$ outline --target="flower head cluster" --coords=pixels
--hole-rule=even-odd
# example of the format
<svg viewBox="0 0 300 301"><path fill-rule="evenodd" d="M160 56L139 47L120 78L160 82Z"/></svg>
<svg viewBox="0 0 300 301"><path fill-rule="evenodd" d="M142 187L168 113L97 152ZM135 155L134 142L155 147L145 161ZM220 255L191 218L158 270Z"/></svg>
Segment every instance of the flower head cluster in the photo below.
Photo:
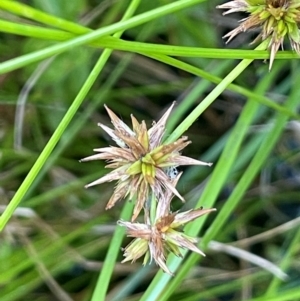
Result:
<svg viewBox="0 0 300 301"><path fill-rule="evenodd" d="M180 155L180 151L191 143L185 136L172 143L166 144L162 144L162 138L165 131L166 122L174 105L174 103L161 118L157 123L154 122L152 127L148 131L144 120L140 124L133 115L131 116L132 124L132 130L108 108L105 106L114 127L114 130L100 123L99 126L111 136L118 146L118 147L111 146L93 150L99 153L83 159L82 158L81 162L93 160L106 160L110 163L105 167L114 169L113 171L86 186L87 187L111 181L118 180L117 186L106 207L107 210L114 206L117 201L129 196L129 199L137 198L132 219L134 221L142 209L152 190L157 200L162 198L165 190L170 190L183 201L184 200L170 181L176 172L176 167L182 165L206 165L210 166L211 164Z"/></svg>
<svg viewBox="0 0 300 301"><path fill-rule="evenodd" d="M109 109L105 106L114 127L114 130L100 123L99 125L115 142L118 146L113 146L95 149L96 154L83 159L80 161L105 160L109 163L106 167L113 169L110 173L85 186L87 187L116 180L118 181L114 191L106 207L107 210L114 206L116 202L127 197L136 201L132 217L132 222L119 221L119 225L127 227L128 236L135 238L124 250L125 261L134 261L145 254L144 264L152 258L165 272L172 274L166 265L166 257L169 252L181 257L180 248L185 248L204 255L195 245L197 239L190 237L179 230L181 226L215 209L202 209L192 210L180 213L171 213L170 204L174 194L183 201L184 200L175 187L180 176L176 168L181 165L212 165L207 163L183 156L179 153L190 143L187 137L181 137L177 141L167 144L162 143L166 123L174 104L172 105L156 124L155 121L149 130L143 120L140 124L135 117L131 115L132 128L129 127ZM145 224L133 222L137 217L143 208ZM150 208L152 206L157 208Z"/></svg>
<svg viewBox="0 0 300 301"><path fill-rule="evenodd" d="M142 256L145 255L143 264L145 265L148 261L154 260L156 264L160 266L166 273L173 275L173 274L166 265L166 257L168 253L172 253L179 257L183 257L179 249L182 248L190 250L204 256L206 255L194 244L198 242L198 239L187 235L181 230L182 226L191 221L203 215L216 210L217 209L205 209L201 208L178 213L179 212L171 213L170 210L170 204L172 197L172 191L166 191L163 201L159 202L157 207L155 220L152 224L147 215L145 224L139 223L133 223L121 220L117 223L122 226L126 227L128 236L130 237L134 237L134 239L124 250L124 255L125 259L121 262L129 261L133 262ZM176 184L181 174L174 179L174 185Z"/></svg>
<svg viewBox="0 0 300 301"><path fill-rule="evenodd" d="M300 21L300 0L233 0L218 6L217 8L229 10L223 14L227 14L240 11L249 13L250 16L242 20L241 24L236 28L224 36L228 38L228 42L238 34L246 31L249 29L259 27L261 31L255 40L268 40L268 48L270 51L270 70L271 68L276 54L280 46L283 47L283 43L285 36L288 36L292 48L300 55L300 35L298 26Z"/></svg>

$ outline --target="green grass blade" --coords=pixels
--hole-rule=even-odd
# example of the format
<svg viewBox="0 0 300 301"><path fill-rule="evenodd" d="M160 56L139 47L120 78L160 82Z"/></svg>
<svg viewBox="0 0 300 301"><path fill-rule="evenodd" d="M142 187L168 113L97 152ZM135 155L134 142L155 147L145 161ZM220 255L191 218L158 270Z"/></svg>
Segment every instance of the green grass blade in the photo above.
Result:
<svg viewBox="0 0 300 301"><path fill-rule="evenodd" d="M118 256L120 252L121 243L125 233L125 229L119 226L118 226L115 231L110 244L108 252L107 252L105 260L95 288L92 297L91 301L100 301L105 300L106 293L108 288L113 270ZM132 214L132 203L126 202L122 210L120 218L125 220L129 220Z"/></svg>
<svg viewBox="0 0 300 301"><path fill-rule="evenodd" d="M92 297L92 301L98 301L105 300L106 293L109 285L110 280L119 252L121 244L125 232L125 228L117 227L111 242L102 268ZM123 20L130 18L134 13L139 5L141 0L132 0L130 5L124 15ZM127 202L127 203L124 207L120 218L125 220L129 220L132 213L132 203ZM102 55L106 61L113 51L107 48ZM122 32L118 32L113 36L120 37L122 34Z"/></svg>
<svg viewBox="0 0 300 301"><path fill-rule="evenodd" d="M255 112L255 107L258 108L257 104L249 101L246 105L228 141L216 167L196 207L203 205L206 207L211 207L215 201L220 190L223 186L234 163L238 155L238 151L242 141L247 133L247 129L250 125L252 119ZM254 171L253 166L262 167L255 162L249 165L249 167L242 177L239 183L227 201L202 239L201 244L204 249L210 240L214 238L221 229L237 203L240 199L235 195L238 190L241 194L241 187L243 192L249 186L243 185L247 182L251 182L255 174L249 173ZM176 288L190 269L198 260L199 256L195 254L191 254L172 281L167 290L166 289L161 297L160 295L161 300L166 300ZM269 139L260 145L260 151L257 152L254 158L263 162L269 153L262 155L265 151L271 150L278 137L276 131L268 135ZM186 232L191 235L196 235L206 220L202 218L199 222L186 226ZM264 89L266 82L262 82L260 87L257 89ZM269 76L269 78L264 78L271 83L273 78ZM285 116L279 116L279 118L288 118ZM279 72L280 68L276 70ZM248 109L252 106L251 110Z"/></svg>
<svg viewBox="0 0 300 301"><path fill-rule="evenodd" d="M205 246L218 234L229 217L229 216L236 206L253 180L253 179L262 166L265 161L268 157L274 146L281 134L288 119L285 115L279 115L274 122L274 126L267 135L246 171L244 173L231 195L209 229L204 236L201 244ZM288 100L287 99L286 106L290 109L294 109L297 104L300 94L299 90L295 89ZM295 86L297 86L297 82L295 82Z"/></svg>
<svg viewBox="0 0 300 301"><path fill-rule="evenodd" d="M47 144L36 161L21 185L8 205L3 213L0 217L0 231L3 229L13 213L21 201L23 197L39 172L61 137L86 96L96 79L99 73L103 67L103 62L101 58L100 58L83 86L72 104L58 126Z"/></svg>
<svg viewBox="0 0 300 301"><path fill-rule="evenodd" d="M280 268L285 271L289 266L293 265L293 255L296 254L299 249L300 233L300 229L297 229L296 234L292 236L294 237L289 245L288 249L284 254L282 260L280 264ZM280 284L282 284L282 280L278 278L274 277L270 283L270 284L266 292L265 297L266 299L277 294L279 289Z"/></svg>
<svg viewBox="0 0 300 301"><path fill-rule="evenodd" d="M219 84L222 80L222 79L208 72L196 67L176 59L163 55L151 54L147 53L143 53L143 55L147 56L159 61L190 73L208 80L214 83ZM238 85L230 83L227 88L229 90L240 94L246 97L250 98L275 110L291 117L294 117L299 120L300 116L294 112L283 106L277 104L270 99L262 95L260 95Z"/></svg>
<svg viewBox="0 0 300 301"><path fill-rule="evenodd" d="M246 69L249 64L253 61L248 59L239 63L237 67L236 67L216 86L209 94L186 118L173 132L166 141L166 143L174 142L176 140L185 132L188 130L188 129L195 121L208 107L235 79ZM262 44L256 48L259 49L264 49L266 45Z"/></svg>
<svg viewBox="0 0 300 301"><path fill-rule="evenodd" d="M166 142L171 142L179 138L198 117L222 92L235 78L239 76L242 71L251 63L251 60L244 60L226 76L223 80L194 110L173 132L168 138ZM153 300L166 300L168 293L169 295L170 285L166 291L166 286L171 278L169 275L159 272L154 279L140 301ZM200 204L207 207L211 207L216 197L224 182L231 167L231 165L235 157L231 161L227 160L223 161L219 160L218 166L224 165L226 172L225 171L221 174L222 180L218 179L219 190L214 186L213 193L209 192L211 202L206 200ZM170 256L168 263L169 268L174 272L179 266L182 260L174 256ZM220 175L215 171L209 183L214 183L214 174L218 176ZM188 231L188 227L186 227L188 235L193 235L195 231ZM177 280L174 286L178 285ZM206 189L203 194L204 195L208 189ZM257 104L253 104L251 105L257 106ZM261 47L265 47L262 44ZM205 219L202 218L201 221ZM238 144L236 146L237 149Z"/></svg>
<svg viewBox="0 0 300 301"><path fill-rule="evenodd" d="M41 50L12 59L0 64L0 74L2 74L41 60L49 57L69 50L75 47L82 45L87 44L96 40L101 37L115 33L115 32L125 30L142 24L163 16L191 6L199 3L204 0L180 0L173 3L169 4L163 6L141 14L133 17L127 20L116 23L83 35L75 38L68 41L62 42L56 45L51 46L45 49Z"/></svg>
<svg viewBox="0 0 300 301"><path fill-rule="evenodd" d="M85 27L81 25L46 13L19 2L2 0L0 3L0 8L14 14L48 25L74 33L81 34L88 33L86 32L91 31Z"/></svg>
<svg viewBox="0 0 300 301"><path fill-rule="evenodd" d="M276 294L275 296L267 297L267 300L265 296L251 299L247 301L286 301L295 300L299 300L300 296L300 292L299 287L295 287L297 288L292 288L288 290L284 290Z"/></svg>
<svg viewBox="0 0 300 301"><path fill-rule="evenodd" d="M106 48L111 48L115 50L119 50L140 53L151 53L184 57L197 57L206 58L229 59L258 59L263 60L269 58L269 52L264 50L249 50L227 49L209 48L191 47L145 43L133 41L126 41L110 37L102 38L87 44L95 47ZM0 31L34 38L44 39L58 41L65 41L78 36L78 32L76 30L67 32L62 30L50 29L32 25L16 23L10 21L0 20ZM299 59L299 56L293 52L289 51L282 51L276 55L276 59ZM93 31L86 27L82 27L86 31L80 34L84 34Z"/></svg>

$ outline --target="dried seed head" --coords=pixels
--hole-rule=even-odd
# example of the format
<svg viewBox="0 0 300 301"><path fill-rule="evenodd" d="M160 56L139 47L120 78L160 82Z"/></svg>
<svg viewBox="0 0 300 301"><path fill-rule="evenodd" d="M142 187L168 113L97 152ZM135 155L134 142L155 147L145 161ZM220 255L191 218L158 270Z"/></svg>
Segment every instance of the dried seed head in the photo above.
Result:
<svg viewBox="0 0 300 301"><path fill-rule="evenodd" d="M228 38L227 43L238 34L246 31L252 28L260 28L261 31L255 40L256 41L260 39L264 41L268 41L268 48L270 52L270 58L269 69L271 69L276 54L280 46L283 48L283 44L285 36L288 36L292 49L300 55L300 35L298 26L300 21L300 0L233 0L218 6L217 8L229 10L223 15L235 12L246 12L250 15L242 21L239 26L224 36L224 38Z"/></svg>
<svg viewBox="0 0 300 301"><path fill-rule="evenodd" d="M119 220L118 225L126 227L128 236L136 238L124 249L124 255L125 259L121 262L133 261L145 255L144 264L147 264L148 259L153 260L165 272L173 276L173 274L166 265L166 258L169 253L173 253L179 257L183 257L179 249L185 249L190 250L204 256L206 255L195 245L198 241L197 238L191 237L178 229L179 228L189 222L203 215L216 210L217 209L201 209L191 210L180 213L169 213L165 215L159 215L165 213L165 212L157 210L157 218L154 225L135 223Z"/></svg>
<svg viewBox="0 0 300 301"><path fill-rule="evenodd" d="M187 137L183 137L172 143L164 145L162 143L162 138L165 131L165 126L168 118L175 103L174 102L167 111L157 123L154 122L152 127L148 130L145 121L139 123L133 115L131 116L132 124L132 129L129 127L120 119L106 105L105 107L111 119L114 129L112 129L102 124L98 124L116 143L118 147L113 146L95 149L96 154L81 160L82 162L94 160L105 160L109 163L105 168L113 168L112 172L85 186L88 187L103 183L118 180L115 190L106 207L106 209L113 207L116 202L128 196L131 199L136 197L136 202L132 218L134 221L142 209L146 201L153 192L157 200L163 198L165 190L170 190L183 201L183 198L172 184L172 177L168 171L168 168L175 168L180 165L206 165L210 166L211 164L200 161L183 156L181 156L180 151L191 143Z"/></svg>

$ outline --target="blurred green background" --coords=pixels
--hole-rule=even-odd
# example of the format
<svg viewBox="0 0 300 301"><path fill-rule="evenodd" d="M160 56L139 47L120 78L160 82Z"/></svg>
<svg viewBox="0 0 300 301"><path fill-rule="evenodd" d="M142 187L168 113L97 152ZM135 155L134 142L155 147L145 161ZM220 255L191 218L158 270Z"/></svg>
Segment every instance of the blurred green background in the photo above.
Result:
<svg viewBox="0 0 300 301"><path fill-rule="evenodd" d="M130 125L130 113L150 126L175 99L177 103L165 137L211 92L216 84L185 71L141 55L118 51L114 51L81 106L5 228L0 234L0 301L25 300L45 301L62 300L90 300L92 295L123 205L124 200L108 211L104 209L115 183L104 184L85 190L84 185L106 173L104 162L78 163L80 159L93 154L93 149L114 144L98 126L98 122L111 126L110 121L103 107L106 103L120 118ZM291 298L277 300L300 300L294 293L300 283L299 244L300 124L296 116L281 124L279 137L243 195L230 210L226 222L213 238L216 243L207 244L205 250L207 257L195 262L180 284L174 288L168 300L250 300L264 296L265 300L276 300L276 292ZM94 47L80 46L55 57L0 75L0 211L3 212L74 100L103 50ZM227 46L221 36L236 27L241 15L224 16L214 7L222 2L214 0L203 2L128 30L122 36L123 40L172 45L224 49L252 49L253 33L241 34ZM183 168L184 174L177 188L187 201L184 206L174 199L173 210L190 209L194 207L211 175L246 103L256 101L231 90L225 90L192 125L185 133L193 143L184 150L184 155L215 163L212 168L203 167ZM235 80L235 84L283 106L292 97L299 99L299 65L297 60L277 60L269 73L267 63L257 59ZM264 105L258 104L252 122L244 135L240 151L217 196L215 206L219 211L208 216L201 237L222 209L267 135L281 113ZM131 1L57 0L18 1L55 16L96 29L119 21ZM142 267L141 262L121 264L122 254L120 250L105 300L140 300L158 269L154 266ZM38 39L0 32L0 61L3 62L57 43L47 39ZM239 61L181 57L179 59L216 76L225 77ZM34 21L0 9L0 19L23 24L36 25ZM136 15L173 2L165 0L141 1ZM259 264L257 257L251 259L249 254L264 258L265 262ZM124 239L122 246L126 245L131 239ZM298 111L296 105L289 110ZM271 298L265 292L273 293ZM240 249L249 253L239 253ZM277 271L272 264L279 266Z"/></svg>

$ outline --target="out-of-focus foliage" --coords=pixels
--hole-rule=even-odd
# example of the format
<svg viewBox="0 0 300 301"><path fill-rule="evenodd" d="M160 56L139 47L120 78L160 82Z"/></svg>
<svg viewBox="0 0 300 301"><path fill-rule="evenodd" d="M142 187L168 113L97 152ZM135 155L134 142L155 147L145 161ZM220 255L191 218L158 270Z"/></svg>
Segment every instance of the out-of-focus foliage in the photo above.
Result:
<svg viewBox="0 0 300 301"><path fill-rule="evenodd" d="M182 56L174 54L172 60L152 48L151 53L142 51L142 46L134 45L131 51L113 51L80 107L41 167L18 207L0 235L0 301L27 300L90 300L92 295L97 297L97 280L110 246L124 202L106 212L105 206L113 190L114 182L87 189L83 186L107 173L102 162L79 164L78 160L91 154L92 149L114 144L96 123L111 124L103 108L104 102L125 121L130 123L130 113L150 126L175 99L177 103L169 124L166 139L174 133L174 129L207 98L218 84L240 61L233 59L218 59L224 49L243 49L253 49L251 33L241 34L227 46L221 37L235 26L243 14L224 16L214 7L222 1L189 1L192 5L126 30L121 38L127 41L183 46L206 49L211 58L190 55L187 48ZM121 264L122 253L117 247L118 255L109 284L107 300L244 300L297 300L299 296L299 220L300 130L297 107L299 96L299 64L297 59L275 60L271 73L263 60L257 60L234 74L231 80L235 83L214 97L212 102L184 133L193 143L184 150L184 155L214 163L213 167L182 168L184 173L177 187L187 201L181 210L191 209L197 204L206 207L215 207L219 210L185 231L201 231L206 258L193 255L177 262L170 258L170 268L177 275L173 278L159 272L155 265L143 267L141 262ZM27 64L10 72L0 72L0 211L4 212L72 104L103 51L101 47L81 45L46 60ZM1 1L7 4L16 2L95 30L120 21L131 1L84 1L36 0L32 1ZM10 33L0 24L0 63L62 43L48 36L42 39ZM58 29L38 20L26 18L6 9L0 4L0 20L24 25L35 25L41 28ZM141 0L135 15L150 12L156 8L185 2L162 0L149 1ZM174 200L173 212L182 207L180 200ZM252 51L253 58L269 55ZM125 237L120 245L124 247L130 241ZM262 264L258 258L266 259ZM286 53L291 58L296 56Z"/></svg>

